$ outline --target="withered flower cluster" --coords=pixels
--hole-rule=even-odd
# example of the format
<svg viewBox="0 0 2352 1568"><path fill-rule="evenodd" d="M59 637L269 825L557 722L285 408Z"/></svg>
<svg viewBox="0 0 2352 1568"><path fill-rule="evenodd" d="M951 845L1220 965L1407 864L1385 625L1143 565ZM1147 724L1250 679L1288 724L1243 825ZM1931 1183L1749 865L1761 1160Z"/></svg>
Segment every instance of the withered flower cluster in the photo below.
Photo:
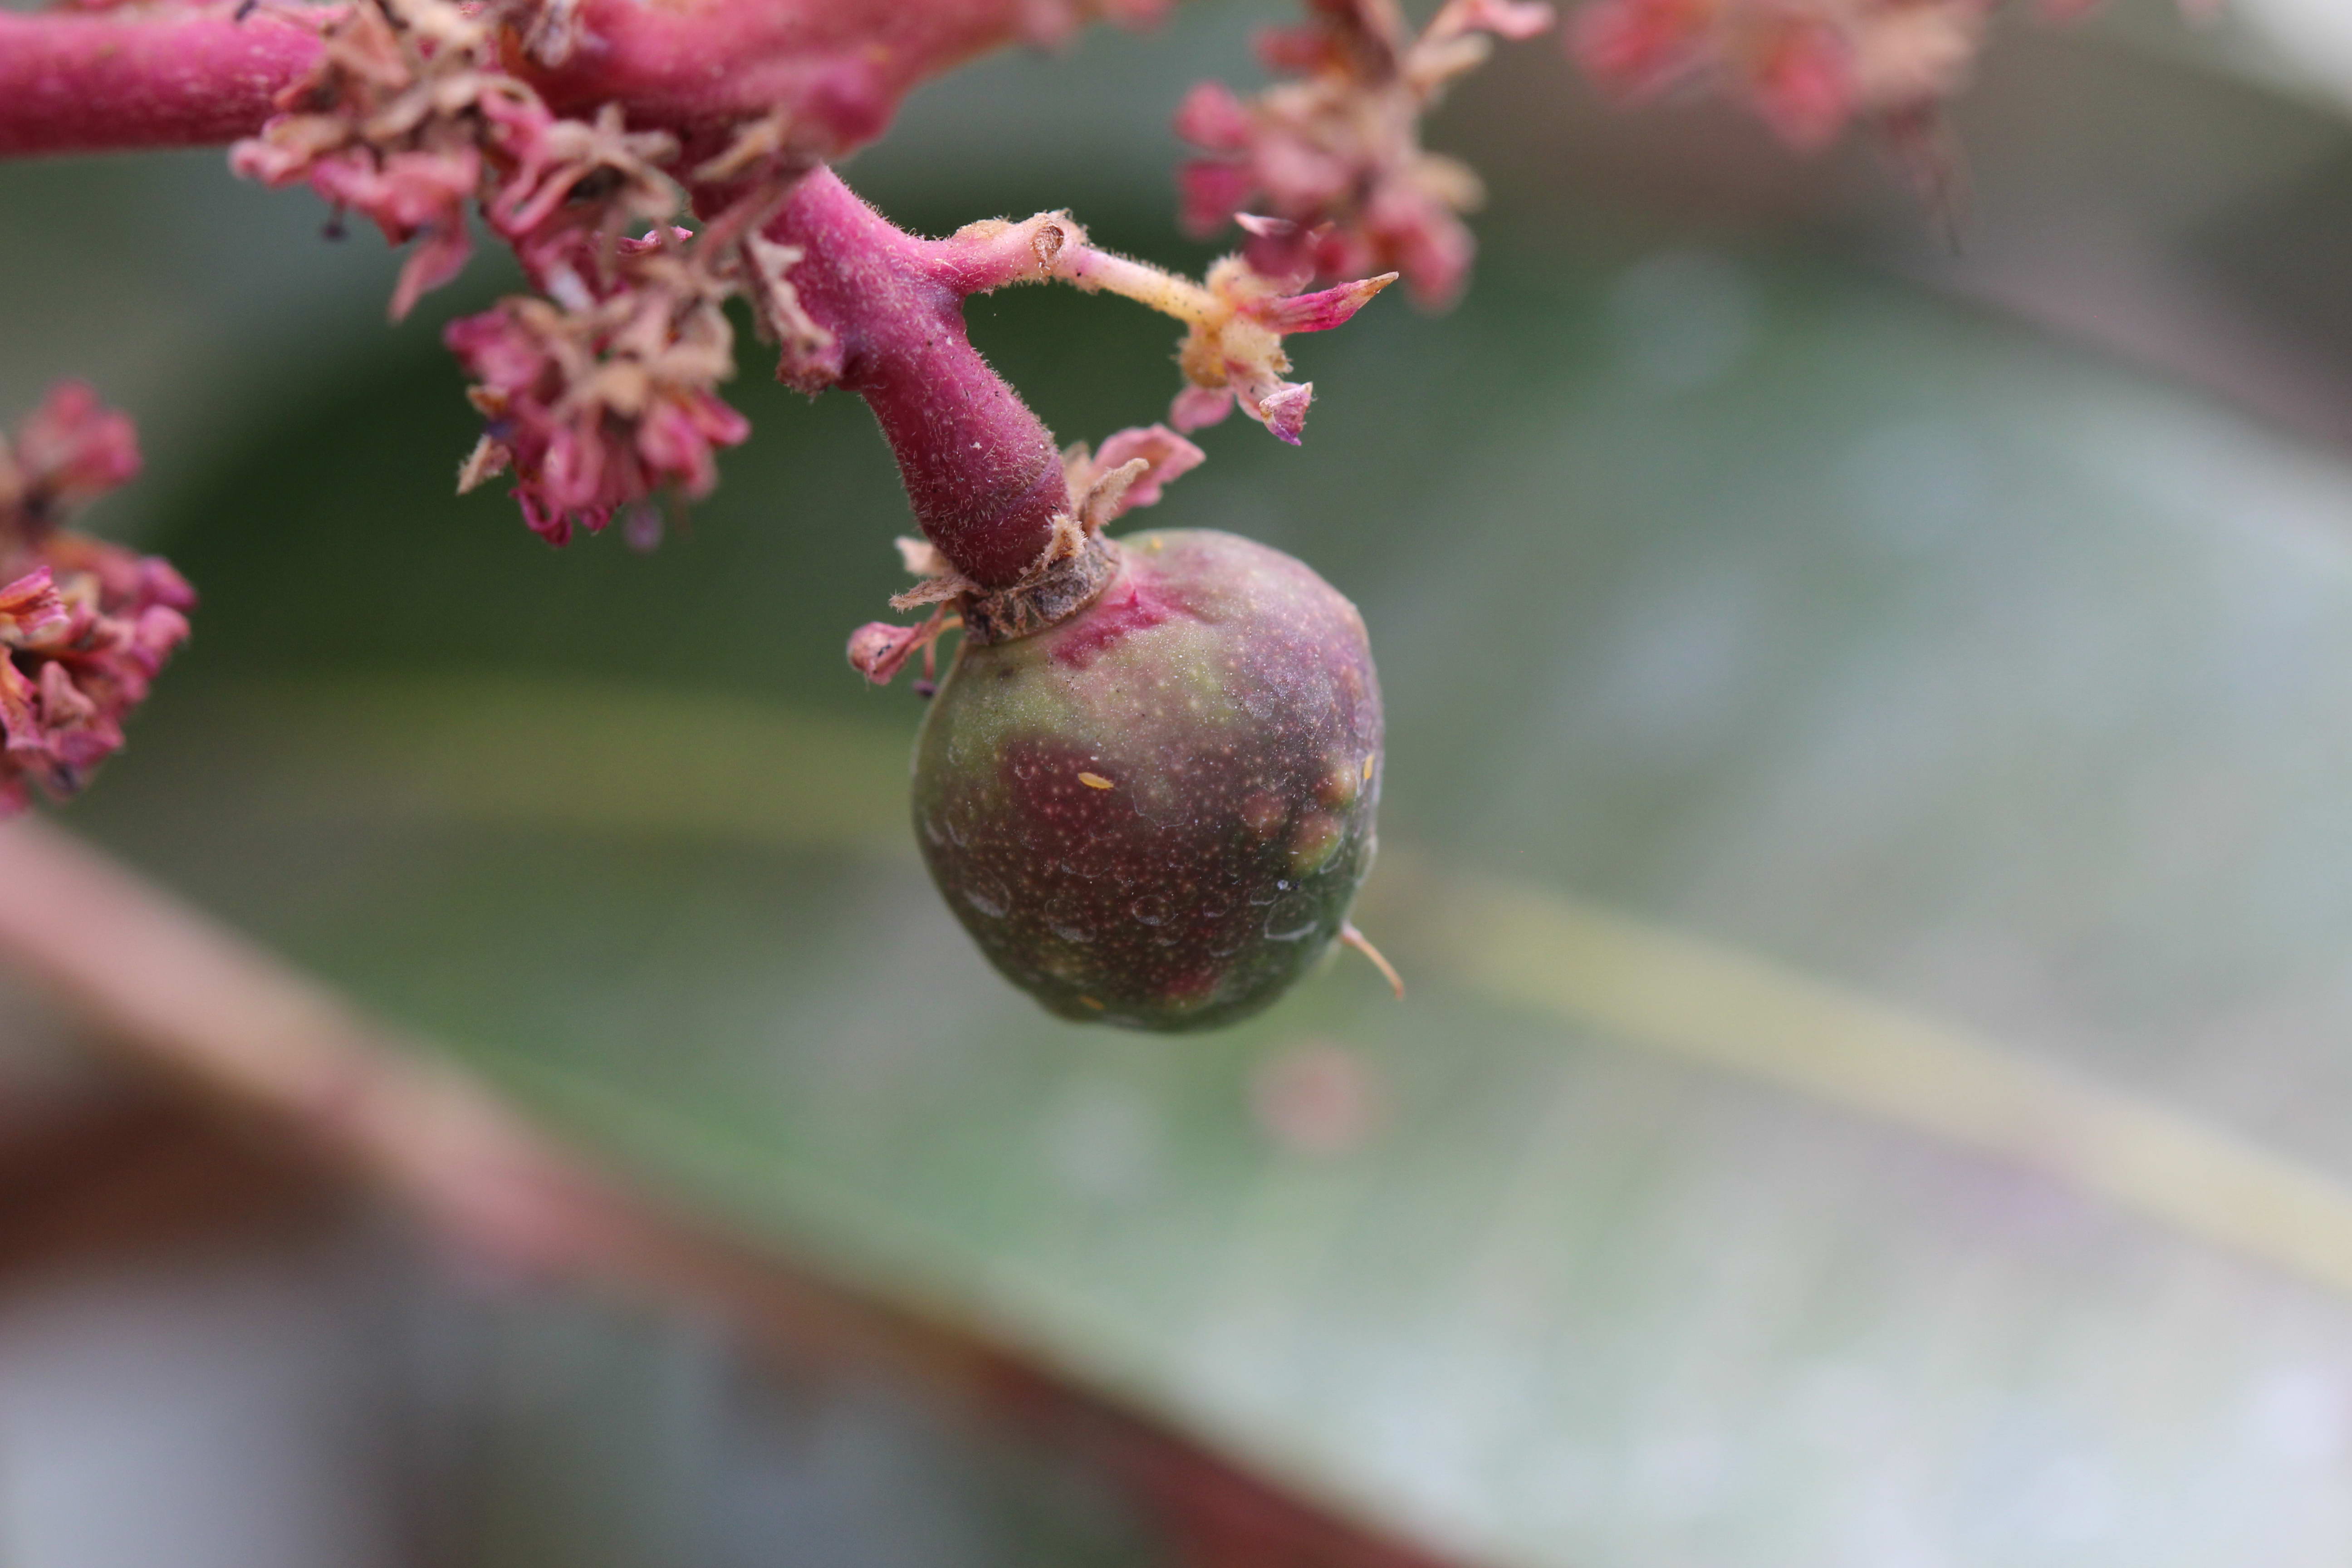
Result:
<svg viewBox="0 0 2352 1568"><path fill-rule="evenodd" d="M1424 306L1450 304L1465 282L1475 244L1458 216L1480 205L1483 187L1468 165L1422 148L1418 123L1449 83L1486 60L1494 37L1525 39L1552 25L1551 6L1516 0L1450 0L1416 37L1392 0L1310 0L1306 24L1263 32L1257 48L1268 69L1291 78L1246 100L1216 81L1195 86L1178 110L1176 131L1203 153L1180 170L1184 222L1196 235L1212 236L1243 212L1260 211L1272 220L1244 225L1251 237L1244 254L1254 270L1294 289L1311 279L1336 280L1395 270Z"/></svg>
<svg viewBox="0 0 2352 1568"><path fill-rule="evenodd" d="M670 222L685 206L685 190L670 172L681 147L670 133L629 130L616 103L586 119L559 115L500 59L500 26L544 20L544 12L465 11L445 0L362 0L324 28L320 62L279 96L279 114L232 154L236 169L276 186L305 182L337 207L364 214L395 244L415 240L391 303L395 320L464 265L470 210L513 249L535 292L449 324L444 337L476 381L470 395L486 420L486 437L460 470L463 489L510 470L525 522L556 544L630 512L633 536L658 535L654 497L666 489L698 499L716 483L715 449L742 442L749 426L714 390L733 370L732 331L722 307L758 263L743 242L775 197L774 174L792 162L774 125L756 121L698 174L737 183L744 205L693 233Z"/></svg>
<svg viewBox="0 0 2352 1568"><path fill-rule="evenodd" d="M35 789L55 799L73 795L123 742L122 721L146 697L151 681L188 634L194 593L168 563L68 530L62 525L78 509L137 475L141 462L134 429L126 416L102 405L88 385L66 382L9 438L0 436L0 818L26 808Z"/></svg>

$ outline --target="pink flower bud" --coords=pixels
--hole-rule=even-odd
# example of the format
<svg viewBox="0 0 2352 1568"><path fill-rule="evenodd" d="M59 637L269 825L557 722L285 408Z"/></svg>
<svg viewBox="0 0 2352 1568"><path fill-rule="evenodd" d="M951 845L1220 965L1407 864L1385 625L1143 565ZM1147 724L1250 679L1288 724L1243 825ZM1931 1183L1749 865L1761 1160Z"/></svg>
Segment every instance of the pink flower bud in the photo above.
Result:
<svg viewBox="0 0 2352 1568"><path fill-rule="evenodd" d="M1392 271L1381 276L1345 283L1315 293L1280 297L1250 302L1243 307L1244 311L1278 333L1326 331L1345 323L1400 275Z"/></svg>
<svg viewBox="0 0 2352 1568"><path fill-rule="evenodd" d="M14 444L15 464L22 494L41 497L44 509L79 503L126 483L139 473L142 464L135 428L127 415L102 405L92 387L78 380L58 384L17 432Z"/></svg>
<svg viewBox="0 0 2352 1568"><path fill-rule="evenodd" d="M1286 384L1259 401L1255 413L1269 431L1286 443L1296 446L1301 443L1305 416L1312 397L1312 383Z"/></svg>
<svg viewBox="0 0 2352 1568"><path fill-rule="evenodd" d="M847 647L848 662L875 685L888 684L919 644L919 629L875 621L859 627L849 637Z"/></svg>

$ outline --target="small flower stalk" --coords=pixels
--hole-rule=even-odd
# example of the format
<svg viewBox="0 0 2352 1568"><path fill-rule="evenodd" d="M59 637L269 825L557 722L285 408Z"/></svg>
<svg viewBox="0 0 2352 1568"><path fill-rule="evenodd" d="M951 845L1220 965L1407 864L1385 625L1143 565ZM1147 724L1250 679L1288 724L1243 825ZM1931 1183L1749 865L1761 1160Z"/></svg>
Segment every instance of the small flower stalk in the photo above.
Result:
<svg viewBox="0 0 2352 1568"><path fill-rule="evenodd" d="M62 524L80 508L135 476L141 465L135 433L126 416L104 406L84 384L58 385L11 438L0 437L0 818L23 811L36 792L58 801L79 793L99 765L123 744L122 721L144 700L155 676L187 636L195 594L169 563L68 530Z"/></svg>
<svg viewBox="0 0 2352 1568"><path fill-rule="evenodd" d="M1295 384L1284 379L1292 366L1281 342L1285 335L1326 330L1344 323L1400 275L1392 271L1307 294L1286 292L1307 280L1301 273L1269 278L1240 256L1214 263L1206 279L1207 310L1193 321L1178 359L1190 384L1171 407L1171 421L1181 430L1193 430L1221 422L1236 405L1287 445L1300 445L1313 384Z"/></svg>
<svg viewBox="0 0 2352 1568"><path fill-rule="evenodd" d="M1311 270L1286 254L1281 270L1265 270L1246 254L1219 259L1199 283L1137 259L1094 247L1067 213L1050 213L1013 225L998 219L968 226L945 244L968 251L958 273L967 293L1011 283L1052 280L1124 296L1183 321L1188 329L1177 357L1188 384L1171 405L1170 423L1187 432L1220 422L1237 405L1286 443L1298 445L1313 386L1286 380L1292 366L1282 341L1287 335L1328 330L1345 323L1400 276L1394 270L1309 293L1298 293L1312 279ZM1280 218L1242 214L1239 220L1251 234L1287 235L1297 226Z"/></svg>

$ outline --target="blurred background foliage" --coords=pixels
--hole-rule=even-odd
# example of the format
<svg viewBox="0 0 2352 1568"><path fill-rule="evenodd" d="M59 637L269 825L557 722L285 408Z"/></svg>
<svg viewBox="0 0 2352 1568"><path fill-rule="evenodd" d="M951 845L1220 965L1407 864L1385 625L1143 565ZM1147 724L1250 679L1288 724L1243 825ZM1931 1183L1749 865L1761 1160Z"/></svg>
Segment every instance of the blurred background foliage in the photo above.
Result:
<svg viewBox="0 0 2352 1568"><path fill-rule="evenodd" d="M2334 7L2280 0L2199 36L2147 7L2080 30L2005 29L1958 118L1974 193L1954 248L1864 147L1800 163L1724 108L1606 109L1546 45L1509 52L1432 130L1493 183L1474 291L1443 320L1388 301L1299 355L1319 395L1301 452L1234 421L1149 522L1235 529L1303 555L1365 609L1391 705L1384 856L1364 917L1414 984L1398 1006L1366 968L1339 963L1257 1024L1208 1039L1143 1039L1054 1024L990 974L923 881L901 815L917 698L856 680L840 645L895 587L904 500L863 408L788 395L749 357L734 395L757 426L716 496L650 555L606 537L550 552L497 496L448 493L472 426L436 326L502 286L487 259L402 329L380 325L393 261L372 237L326 242L315 204L234 183L213 154L2 166L0 405L79 373L141 417L151 468L99 521L170 553L205 594L195 638L101 784L63 818L446 1047L598 1153L806 1266L1006 1342L1403 1541L1497 1565L2323 1564L2352 1552L2352 137L2333 105L2352 81ZM364 1517L221 1561L391 1561L394 1537L466 1563L1156 1562L1170 1550L1128 1501L853 1382L775 1404L721 1325L461 1281L404 1241L303 1274L343 1336L286 1376L377 1380L356 1453L408 1455L441 1512L422 1537ZM1066 59L994 59L923 93L851 179L910 227L1066 205L1110 245L1197 267L1172 224L1167 113L1199 75L1249 81L1247 8L1193 5L1156 37L1089 34ZM974 303L974 335L1066 440L1157 418L1173 384L1165 326L1116 301L1022 289ZM102 1563L81 1500L130 1475L116 1437L51 1443L40 1411L92 1408L32 1302L0 1326L10 1562ZM114 1368L111 1396L145 1412L203 1393ZM205 1319L160 1308L125 1331L156 1344Z"/></svg>

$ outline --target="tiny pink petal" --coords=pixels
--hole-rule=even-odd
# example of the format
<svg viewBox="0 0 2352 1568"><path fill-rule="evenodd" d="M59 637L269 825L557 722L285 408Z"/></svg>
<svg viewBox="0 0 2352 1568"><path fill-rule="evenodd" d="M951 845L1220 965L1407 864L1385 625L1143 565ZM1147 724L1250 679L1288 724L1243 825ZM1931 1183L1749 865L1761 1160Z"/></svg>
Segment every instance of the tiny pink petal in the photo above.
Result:
<svg viewBox="0 0 2352 1568"><path fill-rule="evenodd" d="M1243 307L1245 312L1277 333L1308 332L1331 329L1347 322L1367 303L1401 275L1392 271L1372 278L1344 283L1313 293L1252 301Z"/></svg>
<svg viewBox="0 0 2352 1568"><path fill-rule="evenodd" d="M902 626L877 621L858 627L849 637L846 650L849 663L875 685L887 685L922 642L921 627Z"/></svg>
<svg viewBox="0 0 2352 1568"><path fill-rule="evenodd" d="M569 543L572 531L571 519L564 513L550 507L536 488L527 484L517 484L509 493L518 505L527 527L552 545L560 547Z"/></svg>
<svg viewBox="0 0 2352 1568"><path fill-rule="evenodd" d="M1194 444L1164 425L1123 429L1106 439L1095 458L1096 472L1106 473L1140 457L1152 465L1130 484L1123 499L1121 510L1157 504L1166 485L1204 462L1206 455Z"/></svg>
<svg viewBox="0 0 2352 1568"><path fill-rule="evenodd" d="M1187 234L1204 238L1223 227L1237 208L1248 202L1258 188L1257 179L1247 164L1215 159L1196 159L1181 165L1177 176L1181 204L1181 222Z"/></svg>
<svg viewBox="0 0 2352 1568"><path fill-rule="evenodd" d="M1255 412L1269 431L1287 444L1299 445L1302 439L1304 420L1312 397L1312 383L1286 384L1260 399Z"/></svg>
<svg viewBox="0 0 2352 1568"><path fill-rule="evenodd" d="M1247 151L1256 132L1255 121L1244 101L1220 81L1202 81L1190 89L1175 113L1173 127L1180 139L1213 153L1235 153Z"/></svg>
<svg viewBox="0 0 2352 1568"><path fill-rule="evenodd" d="M67 636L74 618L54 586L51 570L45 564L0 588L0 643L23 647L58 640Z"/></svg>
<svg viewBox="0 0 2352 1568"><path fill-rule="evenodd" d="M1235 396L1229 387L1186 386L1172 401L1168 422L1178 431L1188 432L1220 423L1231 413Z"/></svg>
<svg viewBox="0 0 2352 1568"><path fill-rule="evenodd" d="M71 379L56 384L18 431L14 445L16 465L28 486L70 500L81 501L118 487L138 475L142 465L135 427L127 415L104 405L89 384Z"/></svg>
<svg viewBox="0 0 2352 1568"><path fill-rule="evenodd" d="M447 227L428 226L403 265L388 310L391 321L403 321L422 295L454 279L462 271L470 253L470 240L461 217Z"/></svg>

